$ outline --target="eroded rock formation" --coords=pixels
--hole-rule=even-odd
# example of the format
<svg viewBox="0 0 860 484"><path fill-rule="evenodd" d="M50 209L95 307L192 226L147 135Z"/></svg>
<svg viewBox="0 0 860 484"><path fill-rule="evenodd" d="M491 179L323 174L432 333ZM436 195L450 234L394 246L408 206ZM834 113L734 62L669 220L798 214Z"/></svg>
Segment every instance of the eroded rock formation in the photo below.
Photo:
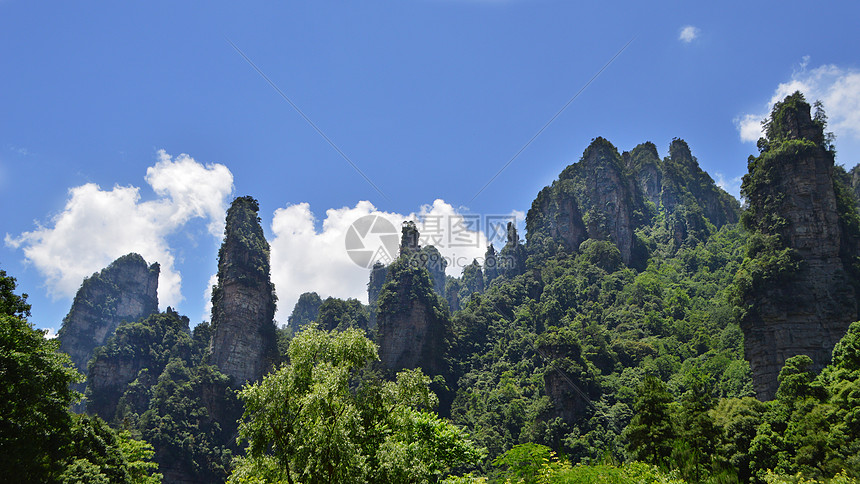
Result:
<svg viewBox="0 0 860 484"><path fill-rule="evenodd" d="M580 161L564 169L558 179L539 193L527 215L527 232L531 242L537 233L560 241L570 250L576 251L581 243L589 238L613 241L619 249L626 265L632 263L637 252L635 230L645 222L643 212L644 204L641 193L631 177L627 176L619 153L611 143L603 138L597 138L586 149Z"/></svg>
<svg viewBox="0 0 860 484"><path fill-rule="evenodd" d="M754 387L760 399L772 399L778 386L777 376L786 359L801 353L810 356L817 371L827 364L834 346L845 333L850 323L858 319L856 262L858 254L858 237L854 204L849 187L840 187L834 176L834 157L824 134L824 122L811 118L809 105L799 92L776 104L767 127L767 137L760 141L761 154L749 161L749 173L744 178L742 189L749 204L742 221L752 233L748 257L736 278L746 309L741 325L745 335L745 355L752 367Z"/></svg>
<svg viewBox="0 0 860 484"><path fill-rule="evenodd" d="M160 267L158 263L148 264L139 254L131 253L112 262L108 267L84 280L74 299L73 304L58 333L61 351L69 354L76 367L83 373L87 375L87 365L95 349L105 343L122 321L137 321L159 311L157 292Z"/></svg>
<svg viewBox="0 0 860 484"><path fill-rule="evenodd" d="M104 346L97 348L91 361L86 396L87 411L98 415L108 421L114 421L117 404L125 392L128 384L136 380L139 386L147 389L153 385L170 358L191 359L192 341L189 326L189 319L174 312L171 308L167 308L166 312L154 314L138 322L131 322L120 325ZM145 405L139 405L139 412L146 410Z"/></svg>
<svg viewBox="0 0 860 484"><path fill-rule="evenodd" d="M403 230L403 240L400 257L387 267L386 277L377 299L377 341L379 345L379 355L383 365L388 370L395 371L406 368L422 368L426 374L447 374L444 357L450 328L449 316L442 299L436 294L429 271L412 257L420 250L416 244L418 234L413 224L405 224Z"/></svg>
<svg viewBox="0 0 860 484"><path fill-rule="evenodd" d="M625 264L638 267L647 259L647 250L635 231L648 224L657 213L662 213L675 249L684 244L693 245L709 236L715 229L738 220L741 205L735 199L717 186L708 174L701 169L685 141L676 138L670 145L668 157L660 161L655 144L648 142L620 155L614 146L603 138L596 138L585 151L580 161L564 169L558 179L539 193L528 213L526 221L529 246L552 255L558 242L568 252L578 252L581 243L588 239L612 241L618 248Z"/></svg>
<svg viewBox="0 0 860 484"><path fill-rule="evenodd" d="M276 329L273 321L276 297L270 278L269 245L265 238L257 215L259 208L257 201L250 197L239 197L234 200L227 213L224 241L219 251L218 283L212 290L212 318L211 363L215 365L224 373L233 377L236 385L258 380L273 366L277 358Z"/></svg>

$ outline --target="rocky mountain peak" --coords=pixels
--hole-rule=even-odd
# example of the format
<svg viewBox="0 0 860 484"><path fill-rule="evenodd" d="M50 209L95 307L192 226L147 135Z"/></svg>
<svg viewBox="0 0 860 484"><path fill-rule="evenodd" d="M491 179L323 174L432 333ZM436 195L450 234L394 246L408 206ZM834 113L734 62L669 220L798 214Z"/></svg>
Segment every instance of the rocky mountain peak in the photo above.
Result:
<svg viewBox="0 0 860 484"><path fill-rule="evenodd" d="M834 156L825 143L824 124L812 118L809 105L799 92L776 104L766 126L766 137L759 141L760 156L750 158L748 174L743 178L742 191L749 203L742 220L752 235L747 258L736 279L746 309L741 324L745 337L745 354L752 368L754 385L759 398L770 399L776 394L778 372L788 358L801 354L811 357L815 370L820 370L829 360L833 347L845 333L850 323L858 319L857 290L860 280L854 266L858 252L858 239L855 204L839 196L840 192L850 193L850 187L842 187L835 173Z"/></svg>
<svg viewBox="0 0 860 484"><path fill-rule="evenodd" d="M257 213L259 209L257 201L250 197L239 197L234 200L227 212L224 241L219 251L218 282L212 293L212 339L210 344L211 362L224 373L233 377L235 384L240 385L248 381L259 380L274 363L277 356L276 337L274 319L276 296L270 278L269 245L264 236Z"/></svg>
<svg viewBox="0 0 860 484"><path fill-rule="evenodd" d="M408 368L421 368L428 374L445 374L447 370L443 359L450 330L450 323L447 309L435 289L431 271L423 264L417 263L411 250L401 248L401 256L385 268L384 277L381 273L383 267L375 268L369 288L375 290L374 286L379 285L377 297L371 300L371 305L376 305L377 336L380 360L385 368L392 371ZM404 241L418 240L418 232L413 226L404 225ZM373 279L375 273L380 275Z"/></svg>
<svg viewBox="0 0 860 484"><path fill-rule="evenodd" d="M641 193L624 169L621 156L613 145L604 138L596 138L585 150L580 161L569 166L562 171L558 179L539 193L527 216L527 230L530 240L537 234L561 241L568 250L577 251L581 243L589 238L612 241L617 245L626 264L632 264L636 251L634 230L643 223L643 212L644 204Z"/></svg>
<svg viewBox="0 0 860 484"><path fill-rule="evenodd" d="M160 267L158 263L148 264L139 254L131 253L117 259L104 269L85 279L75 296L73 304L58 333L60 349L70 355L75 365L82 373L87 374L87 365L95 349L105 343L122 321L134 322L158 312L158 301L157 292Z"/></svg>

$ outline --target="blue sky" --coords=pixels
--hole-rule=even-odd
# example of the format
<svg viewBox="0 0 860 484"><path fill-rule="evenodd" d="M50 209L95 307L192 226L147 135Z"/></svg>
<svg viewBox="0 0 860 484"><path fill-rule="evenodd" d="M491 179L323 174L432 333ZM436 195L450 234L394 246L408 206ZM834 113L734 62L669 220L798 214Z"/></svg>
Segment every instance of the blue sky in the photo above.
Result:
<svg viewBox="0 0 860 484"><path fill-rule="evenodd" d="M284 323L299 293L313 289L325 295L361 297L367 271L350 263L342 244L347 226L361 215L382 214L396 222L418 214L450 220L463 216L522 216L539 190L579 157L592 138L603 135L623 151L652 140L665 155L673 136L686 139L703 168L735 195L749 155L755 153L755 127L773 99L797 87L824 102L837 138L838 162L850 167L860 161L860 34L855 26L860 10L853 2L830 2L826 9L804 2L583 2L524 0L456 0L329 2L48 2L0 1L0 168L0 267L18 279L19 289L29 294L36 326L57 330L82 279L130 250L163 265L159 297L196 321L207 319L206 290L215 271L225 209L234 196L251 195L260 200L262 224L273 247L273 276L280 299L278 319ZM386 196L376 192L229 44L238 46ZM631 39L629 47L473 201L476 192ZM484 249L448 247L442 253L470 258ZM483 245L488 235L484 227L474 236Z"/></svg>

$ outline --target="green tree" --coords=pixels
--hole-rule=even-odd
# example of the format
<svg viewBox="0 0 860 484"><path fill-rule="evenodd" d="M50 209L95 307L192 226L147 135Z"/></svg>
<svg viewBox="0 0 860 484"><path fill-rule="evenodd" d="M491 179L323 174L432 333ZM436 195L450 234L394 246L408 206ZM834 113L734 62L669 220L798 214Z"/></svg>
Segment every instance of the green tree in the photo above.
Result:
<svg viewBox="0 0 860 484"><path fill-rule="evenodd" d="M30 317L30 312L31 306L26 302L28 295L26 294L18 295L14 293L17 285L16 279L8 275L4 270L0 269L0 314L17 317L23 319Z"/></svg>
<svg viewBox="0 0 860 484"><path fill-rule="evenodd" d="M0 271L0 380L0 467L10 476L29 481L48 481L60 471L64 449L70 438L71 420L67 407L80 398L80 394L70 389L70 384L82 381L82 376L74 369L69 356L58 351L58 342L54 339L46 339L44 331L35 329L24 318L30 313L26 297L14 294L16 280Z"/></svg>
<svg viewBox="0 0 860 484"><path fill-rule="evenodd" d="M710 412L716 402L714 395L714 382L712 377L694 366L684 377L687 390L681 397L681 408L678 416L679 426L679 438L676 442L673 458L683 477L694 482L701 482L702 477L712 470L716 453L716 445L719 435L719 431Z"/></svg>
<svg viewBox="0 0 860 484"><path fill-rule="evenodd" d="M664 465L671 455L673 442L675 434L672 424L671 405L674 399L666 389L665 385L658 377L648 374L637 391L637 398L634 404L634 416L625 430L625 434L628 440L627 449L635 459L657 465Z"/></svg>
<svg viewBox="0 0 860 484"><path fill-rule="evenodd" d="M83 378L74 368L68 355L59 352L57 340L46 339L44 331L35 329L23 318L30 314L26 296L14 295L15 279L0 271L0 373L3 383L0 387L0 469L7 473L6 477L28 482L82 482L141 483L160 482L161 474L153 474L157 466L150 461L152 454L151 445L133 439L127 432L119 436L101 418L70 414L69 405L79 400L80 394L70 389L70 384L80 382Z"/></svg>
<svg viewBox="0 0 860 484"><path fill-rule="evenodd" d="M369 313L367 308L359 301L355 299L349 299L345 300L337 298L329 297L322 302L318 309L318 314L315 320L321 329L328 331L335 330L344 330L351 327L367 330L369 322Z"/></svg>
<svg viewBox="0 0 860 484"><path fill-rule="evenodd" d="M289 347L290 362L259 382L246 386L240 394L245 403L245 413L240 428L240 437L248 442L247 456L238 459L230 482L283 482L322 483L345 482L418 482L440 477L460 465L474 465L481 456L462 431L429 411L438 401L429 389L429 379L418 370L400 372L396 382L381 382L374 377L358 378L369 363L378 359L376 346L355 328L329 333L310 326L295 337Z"/></svg>
<svg viewBox="0 0 860 484"><path fill-rule="evenodd" d="M129 431L117 432L98 416L74 415L71 431L71 442L67 449L68 454L68 464L58 480L64 483L88 483L92 482L150 484L160 483L163 476L155 472L158 466L151 459L154 453L152 446L143 441L133 439Z"/></svg>

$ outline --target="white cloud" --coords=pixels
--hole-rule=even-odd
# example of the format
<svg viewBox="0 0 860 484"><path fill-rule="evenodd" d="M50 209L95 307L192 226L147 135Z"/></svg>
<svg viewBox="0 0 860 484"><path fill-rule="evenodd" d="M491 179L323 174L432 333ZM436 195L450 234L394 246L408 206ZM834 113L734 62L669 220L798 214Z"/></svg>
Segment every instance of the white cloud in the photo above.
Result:
<svg viewBox="0 0 860 484"><path fill-rule="evenodd" d="M369 201L360 201L355 206L327 210L319 232L315 226L315 218L308 203L291 205L275 211L272 223L274 238L271 243L272 278L279 298L277 320L284 324L300 294L314 290L322 297L356 298L366 303L369 270L354 263L346 249L346 237L350 226L363 216L374 215L388 220L395 229L398 243L401 224L407 220L416 220L422 238L421 245L434 245L449 262L447 274L459 277L464 266L474 259L481 261L488 244L486 220L506 221L505 216L490 216L467 214L440 199L422 207L409 215L378 211ZM368 232L366 246L378 246L381 242ZM517 217L518 223L522 221L522 211L506 215ZM501 236L504 241L504 231Z"/></svg>
<svg viewBox="0 0 860 484"><path fill-rule="evenodd" d="M700 30L696 27L689 25L683 27L680 32L679 36L679 40L685 43L690 43L698 37Z"/></svg>
<svg viewBox="0 0 860 484"><path fill-rule="evenodd" d="M742 176L737 176L727 180L723 174L719 172L716 172L715 175L716 180L715 181L718 186L739 200L740 200L740 188L742 181Z"/></svg>
<svg viewBox="0 0 860 484"><path fill-rule="evenodd" d="M165 152L159 151L157 164L147 170L146 179L158 196L154 201L141 201L140 188L117 186L105 191L93 183L71 188L64 210L52 218L49 226L38 226L36 230L23 233L16 237L6 234L5 239L7 246L22 249L26 258L45 278L49 294L56 299L73 297L84 278L105 267L113 260L130 252L137 252L149 263L160 262L159 301L161 306L176 305L182 300L180 275L175 268L175 258L165 238L194 218L204 218L208 223L210 233L220 234L223 229L226 206L233 189L233 176L225 166L217 164L202 165L183 153L172 160Z"/></svg>
<svg viewBox="0 0 860 484"><path fill-rule="evenodd" d="M200 318L200 321L211 321L211 317L212 303L211 299L212 295L212 289L218 283L217 273L211 275L209 279L203 295L204 301L204 309L203 313Z"/></svg>
<svg viewBox="0 0 860 484"><path fill-rule="evenodd" d="M829 119L828 129L834 132L837 137L837 148L840 139L860 140L860 71L831 65L824 65L811 70L807 69L809 58L805 56L799 68L787 82L780 83L766 106L758 114L743 114L734 119L742 142L755 142L762 136L761 120L768 116L774 104L796 91L801 91L810 103L821 99Z"/></svg>
<svg viewBox="0 0 860 484"><path fill-rule="evenodd" d="M44 336L45 339L55 339L58 335L54 330L53 328L47 328L46 331L47 331Z"/></svg>
<svg viewBox="0 0 860 484"><path fill-rule="evenodd" d="M146 181L161 198L171 205L170 224L178 226L184 224L188 219L199 217L209 220L208 228L212 235L219 237L223 234L226 198L232 191L233 176L226 166L219 164L202 165L186 154L180 154L173 161L163 149L158 152L159 160L156 165L147 169Z"/></svg>

